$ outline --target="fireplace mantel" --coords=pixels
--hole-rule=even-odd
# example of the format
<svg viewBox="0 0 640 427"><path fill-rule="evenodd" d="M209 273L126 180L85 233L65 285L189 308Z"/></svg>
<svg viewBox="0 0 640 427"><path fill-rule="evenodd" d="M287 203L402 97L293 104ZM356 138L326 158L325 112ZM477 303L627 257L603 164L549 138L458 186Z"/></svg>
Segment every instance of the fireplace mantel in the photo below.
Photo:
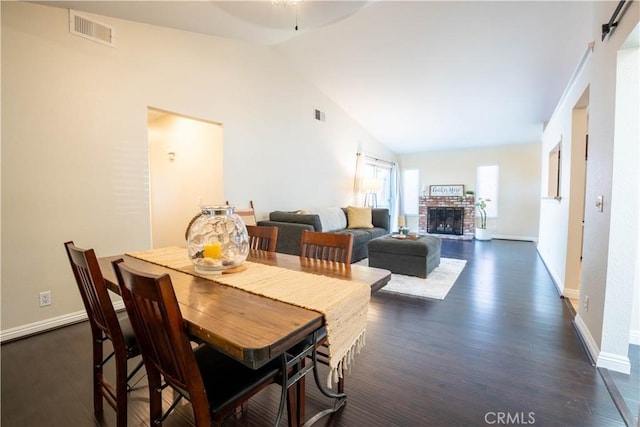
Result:
<svg viewBox="0 0 640 427"><path fill-rule="evenodd" d="M423 196L419 198L419 233L427 233L427 212L429 207L450 207L463 208L464 212L463 235L439 234L429 234L443 238L452 239L473 240L474 236L475 220L475 196Z"/></svg>

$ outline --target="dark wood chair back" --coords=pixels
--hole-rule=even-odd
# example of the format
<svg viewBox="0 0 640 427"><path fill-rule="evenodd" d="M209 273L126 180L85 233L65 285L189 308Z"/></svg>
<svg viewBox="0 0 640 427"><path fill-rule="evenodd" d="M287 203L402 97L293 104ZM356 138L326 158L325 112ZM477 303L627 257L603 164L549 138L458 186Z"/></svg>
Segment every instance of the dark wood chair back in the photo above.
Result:
<svg viewBox="0 0 640 427"><path fill-rule="evenodd" d="M74 276L88 316L91 327L95 329L98 335L101 333L113 341L123 341L122 333L120 329L119 323L100 270L96 255L93 249L82 249L77 247L71 242L66 242L65 246Z"/></svg>
<svg viewBox="0 0 640 427"><path fill-rule="evenodd" d="M301 243L300 256L308 258L334 262L345 266L350 265L352 256L353 240L353 234L318 232L303 230L301 238ZM324 337L318 341L317 358L318 363L329 365L328 349L326 339L326 331L323 331ZM338 382L338 391L343 394L345 385L344 375L341 375Z"/></svg>
<svg viewBox="0 0 640 427"><path fill-rule="evenodd" d="M123 300L139 342L149 379L150 394L152 392L152 382L159 382L159 374L175 389L184 391L194 407L194 413L209 413L209 408L203 383L189 339L185 333L186 329L169 275L165 274L160 276L149 274L135 270L117 261L114 266L121 290ZM156 421L159 414L155 412L152 422Z"/></svg>
<svg viewBox="0 0 640 427"><path fill-rule="evenodd" d="M316 232L306 230L302 232L301 242L300 255L304 257L349 264L351 263L353 243L353 234L344 233L338 233Z"/></svg>
<svg viewBox="0 0 640 427"><path fill-rule="evenodd" d="M275 252L277 243L278 231L278 227L264 226L248 225L246 226L249 238L249 244L251 249L263 250L264 251Z"/></svg>
<svg viewBox="0 0 640 427"><path fill-rule="evenodd" d="M233 211L243 220L245 226L256 226L257 224L253 202L250 200L248 208L237 208ZM229 204L228 202L227 200L227 204Z"/></svg>
<svg viewBox="0 0 640 427"><path fill-rule="evenodd" d="M95 254L93 249L83 249L76 247L72 241L64 243L72 271L86 310L92 333L94 376L93 374L94 413L101 413L103 409L103 397L116 410L118 426L123 427L127 425L127 381L142 367L141 362L128 376L127 371L127 360L141 354L127 318L117 315L111 301ZM116 367L116 385L115 390L103 373L103 366L107 359L103 355L103 342L108 339L112 342L114 356Z"/></svg>

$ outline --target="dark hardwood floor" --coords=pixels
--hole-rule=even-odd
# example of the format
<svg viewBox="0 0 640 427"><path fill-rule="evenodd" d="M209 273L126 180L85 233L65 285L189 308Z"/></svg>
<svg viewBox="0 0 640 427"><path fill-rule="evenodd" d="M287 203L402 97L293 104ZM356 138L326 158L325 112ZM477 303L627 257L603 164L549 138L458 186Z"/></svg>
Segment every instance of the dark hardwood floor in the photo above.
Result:
<svg viewBox="0 0 640 427"><path fill-rule="evenodd" d="M614 401L628 426L636 426L640 427L640 345L629 345L629 356L631 367L631 371L629 375L609 370L605 368L599 368L600 374L607 385Z"/></svg>
<svg viewBox="0 0 640 427"><path fill-rule="evenodd" d="M571 312L560 298L532 243L495 240L487 242L469 242L445 240L441 256L469 260L465 268L444 302L407 298L379 292L373 296L370 306L366 345L347 379L348 402L340 412L317 422L318 426L469 426L526 424L540 426L625 426L597 370L589 362L573 329ZM3 427L115 425L115 413L105 405L104 420L93 420L90 369L91 351L89 325L82 323L1 346L1 423ZM226 420L228 426L261 426L273 424L279 396L277 385L254 398L242 418ZM148 403L144 380L130 395L130 426L148 425ZM309 416L330 403L318 393L311 379L308 383L307 411ZM166 422L166 426L191 425L190 406L183 404Z"/></svg>

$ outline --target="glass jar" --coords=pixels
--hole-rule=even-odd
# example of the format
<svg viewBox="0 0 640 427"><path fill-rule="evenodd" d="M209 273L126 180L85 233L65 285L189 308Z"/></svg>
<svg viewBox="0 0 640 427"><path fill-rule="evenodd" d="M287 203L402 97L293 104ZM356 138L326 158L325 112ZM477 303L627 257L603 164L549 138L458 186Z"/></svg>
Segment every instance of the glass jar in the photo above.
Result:
<svg viewBox="0 0 640 427"><path fill-rule="evenodd" d="M240 265L246 260L249 250L248 234L244 223L240 217L234 213L235 209L233 206L208 206L201 206L201 214L193 222L188 232L187 247L189 257L195 267L196 272L204 274L215 274Z"/></svg>

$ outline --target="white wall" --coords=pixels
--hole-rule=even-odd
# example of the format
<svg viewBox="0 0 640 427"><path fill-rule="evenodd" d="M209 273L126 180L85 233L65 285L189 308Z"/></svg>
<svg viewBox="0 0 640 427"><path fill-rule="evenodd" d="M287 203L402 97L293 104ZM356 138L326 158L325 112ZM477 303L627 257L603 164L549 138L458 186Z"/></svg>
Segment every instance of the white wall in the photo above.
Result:
<svg viewBox="0 0 640 427"><path fill-rule="evenodd" d="M566 113L547 124L543 137L542 159L547 159L550 152L555 149L559 142L561 146L560 185L560 199L556 200L547 197L547 185L550 164L544 160L541 165L542 175L540 194L542 198L540 217L540 239L538 247L560 292L566 297L578 299L581 262L580 260L581 252L582 222L584 207L585 165L584 159L585 140L588 118L587 110L583 105L588 97L588 92L580 84L576 83L563 104L567 109Z"/></svg>
<svg viewBox="0 0 640 427"><path fill-rule="evenodd" d="M630 339L629 337L630 344L640 345L640 259L636 259L636 266L633 301L632 306L630 328ZM638 216L638 245L635 253L640 253L640 216ZM638 198L640 198L640 184L639 186Z"/></svg>
<svg viewBox="0 0 640 427"><path fill-rule="evenodd" d="M618 49L639 21L640 7L637 2L632 2L613 33L601 42L601 24L609 21L617 2L594 2L593 38L595 42L593 52L567 93L563 102L559 104L543 135L542 153L543 157L562 135L563 142L571 142L572 111L585 90L589 89L589 160L587 166L583 263L580 287L580 303L576 324L590 351L600 366L604 366L601 352L606 337L614 337L616 343L606 352L609 362L606 367L621 371L629 367L626 348L629 331L628 327L631 310L632 292L620 291L619 284L608 281L608 272L611 251L627 250L632 254L637 246L636 234L627 235L624 244L616 239L610 240L612 221L612 179L614 175L614 146L618 139L614 126L616 115L616 74ZM541 205L539 252L556 280L562 280L567 256L566 239L570 217L564 195L560 204L550 201ZM604 198L604 212L600 211L594 204L601 194ZM606 319L605 312L616 313L615 317L626 319L623 326L619 320ZM544 181L541 186L541 194L547 189ZM575 188L566 188L570 192L583 190ZM588 309L584 306L588 297ZM547 174L543 166L543 177Z"/></svg>
<svg viewBox="0 0 640 427"><path fill-rule="evenodd" d="M2 338L10 338L26 328L32 331L83 309L63 248L63 242L73 239L79 246L94 247L99 256L151 248L147 110L148 106L224 124L224 198L240 206L254 200L259 216L276 209L346 205L351 199L357 150L361 149L395 161L394 156L316 89L284 66L270 48L103 17L98 20L115 27L119 38L115 49L69 34L67 10L28 3L2 2L2 288ZM53 305L46 308L38 308L38 292L51 289ZM314 120L315 107L326 112L326 123Z"/></svg>
<svg viewBox="0 0 640 427"><path fill-rule="evenodd" d="M609 240L609 252L607 271L601 352L599 356L600 365L615 363L620 355L627 355L633 296L637 281L638 243L635 239L639 234L638 214L640 210L640 122L640 48L637 44L634 49L621 49L618 54L616 78L616 107L611 204L611 230ZM619 362L628 365L628 359Z"/></svg>
<svg viewBox="0 0 640 427"><path fill-rule="evenodd" d="M449 184L463 184L466 190L475 190L476 172L477 166L487 164L499 164L499 186L498 219L488 218L487 228L491 230L493 236L497 238L536 240L538 231L538 216L540 208L540 143L532 143L461 150L441 151L400 155L399 162L402 169L418 169L420 177L420 189L430 185Z"/></svg>

